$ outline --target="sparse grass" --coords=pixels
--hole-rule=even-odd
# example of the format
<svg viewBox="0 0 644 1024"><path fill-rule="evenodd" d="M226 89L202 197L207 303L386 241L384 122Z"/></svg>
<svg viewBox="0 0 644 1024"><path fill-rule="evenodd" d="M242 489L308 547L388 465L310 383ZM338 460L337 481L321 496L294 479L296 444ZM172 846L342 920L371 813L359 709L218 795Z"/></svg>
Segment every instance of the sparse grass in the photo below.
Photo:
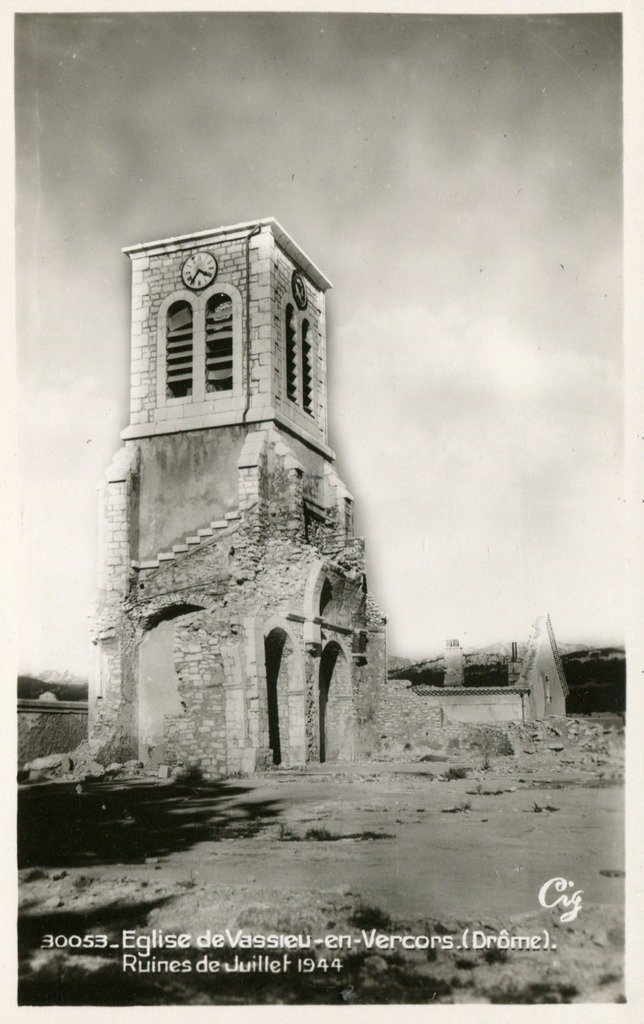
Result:
<svg viewBox="0 0 644 1024"><path fill-rule="evenodd" d="M234 821L215 826L211 835L211 839L216 841L251 838L258 834L262 826L261 822L238 821Z"/></svg>
<svg viewBox="0 0 644 1024"><path fill-rule="evenodd" d="M493 796L497 796L512 791L504 788L490 789L484 789L483 785L479 783L474 790L470 790L466 791L468 795Z"/></svg>
<svg viewBox="0 0 644 1024"><path fill-rule="evenodd" d="M447 781L459 780L467 778L469 769L462 767L450 767L447 771L443 773L443 778Z"/></svg>
<svg viewBox="0 0 644 1024"><path fill-rule="evenodd" d="M279 841L297 841L298 837L290 831L284 822L279 823L278 838Z"/></svg>
<svg viewBox="0 0 644 1024"><path fill-rule="evenodd" d="M355 927L367 929L374 928L380 931L388 931L393 928L393 921L385 911L380 908L365 904L357 908L349 920L349 923Z"/></svg>
<svg viewBox="0 0 644 1024"><path fill-rule="evenodd" d="M570 1003L573 997L579 994L577 988L573 983L556 981L532 982L520 988L513 984L509 987L495 988L487 993L490 1003L494 1004L505 1003L517 1004Z"/></svg>
<svg viewBox="0 0 644 1024"><path fill-rule="evenodd" d="M186 890L190 890L195 888L197 884L194 872L195 871L191 870L189 878L179 882L178 884L182 889Z"/></svg>
<svg viewBox="0 0 644 1024"><path fill-rule="evenodd" d="M508 957L507 951L503 949L499 949L495 946L492 946L485 951L483 955L485 960L488 964L503 963L507 961Z"/></svg>
<svg viewBox="0 0 644 1024"><path fill-rule="evenodd" d="M321 827L323 828L313 828L306 831L305 836L305 840L322 841L330 841L340 838L338 835L331 833L328 829Z"/></svg>
<svg viewBox="0 0 644 1024"><path fill-rule="evenodd" d="M301 842L305 841L328 842L344 840L369 841L394 838L393 834L378 832L367 830L359 833L343 834L333 833L323 827L309 828L303 836L290 831L286 825L282 823L279 830L278 840L286 842Z"/></svg>
<svg viewBox="0 0 644 1024"><path fill-rule="evenodd" d="M470 970L474 969L477 965L476 959L468 957L458 957L454 960L457 967L463 970Z"/></svg>
<svg viewBox="0 0 644 1024"><path fill-rule="evenodd" d="M183 783L194 784L203 784L205 780L202 769L197 765L187 765L178 770L175 777L176 781Z"/></svg>
<svg viewBox="0 0 644 1024"><path fill-rule="evenodd" d="M48 877L47 873L38 868L31 869L23 875L21 881L24 883L40 880Z"/></svg>
<svg viewBox="0 0 644 1024"><path fill-rule="evenodd" d="M469 812L471 809L471 802L465 801L461 803L450 807L443 808L441 813L456 813Z"/></svg>
<svg viewBox="0 0 644 1024"><path fill-rule="evenodd" d="M602 975L601 975L598 982L600 986L611 984L621 980L621 976L614 972L608 972Z"/></svg>
<svg viewBox="0 0 644 1024"><path fill-rule="evenodd" d="M481 764L481 771L489 771L492 765L491 759L488 753L485 753L484 758Z"/></svg>
<svg viewBox="0 0 644 1024"><path fill-rule="evenodd" d="M83 875L77 875L72 880L72 885L75 891L80 893L85 891L91 887L93 883L93 879L91 877Z"/></svg>

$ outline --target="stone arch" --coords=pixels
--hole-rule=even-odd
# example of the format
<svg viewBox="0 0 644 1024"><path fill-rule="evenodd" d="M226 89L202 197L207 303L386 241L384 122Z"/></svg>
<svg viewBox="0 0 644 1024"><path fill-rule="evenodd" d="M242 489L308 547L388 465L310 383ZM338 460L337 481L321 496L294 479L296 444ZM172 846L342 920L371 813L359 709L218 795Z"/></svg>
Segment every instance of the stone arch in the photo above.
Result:
<svg viewBox="0 0 644 1024"><path fill-rule="evenodd" d="M322 559L318 559L313 565L309 574L305 588L303 603L303 613L305 617L304 634L305 644L321 645L321 628L319 622L313 621L320 617L320 607L322 591L327 578L328 568Z"/></svg>
<svg viewBox="0 0 644 1024"><path fill-rule="evenodd" d="M303 602L303 610L305 617L304 638L307 648L311 653L318 654L321 649L321 620L326 620L337 625L350 626L360 613L360 604L364 597L362 587L347 579L336 570L319 559L313 565L306 584Z"/></svg>
<svg viewBox="0 0 644 1024"><path fill-rule="evenodd" d="M288 625L276 615L266 622L263 629L263 673L265 684L262 688L265 701L265 717L267 744L272 753L273 764L288 766L305 763L306 753L305 706L305 673L299 645Z"/></svg>
<svg viewBox="0 0 644 1024"><path fill-rule="evenodd" d="M317 559L312 566L305 587L303 602L303 609L304 615L308 618L312 618L319 615L320 600L320 596L328 570L327 566L323 560Z"/></svg>
<svg viewBox="0 0 644 1024"><path fill-rule="evenodd" d="M350 658L343 643L335 639L327 642L322 651L319 668L318 687L319 757L321 762L330 761L349 761L353 759L354 749L354 713Z"/></svg>
<svg viewBox="0 0 644 1024"><path fill-rule="evenodd" d="M186 601L184 602L176 602L165 606L155 611L147 613L141 620L140 625L145 633L164 621L168 621L182 616L205 610L205 605Z"/></svg>

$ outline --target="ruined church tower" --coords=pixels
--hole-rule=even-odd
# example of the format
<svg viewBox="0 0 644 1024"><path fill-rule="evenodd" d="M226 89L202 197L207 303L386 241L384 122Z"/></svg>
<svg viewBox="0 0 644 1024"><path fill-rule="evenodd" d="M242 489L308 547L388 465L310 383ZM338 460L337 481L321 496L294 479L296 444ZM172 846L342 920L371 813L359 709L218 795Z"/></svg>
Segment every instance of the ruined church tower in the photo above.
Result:
<svg viewBox="0 0 644 1024"><path fill-rule="evenodd" d="M207 778L268 767L364 756L375 746L374 717L386 675L384 620L367 593L363 540L353 537L353 498L336 473L327 433L325 297L331 283L274 219L266 220L126 247L132 268L130 423L122 433L123 443L99 487L99 580L93 630L94 656L90 702L90 743L102 762L136 757L151 762L198 767Z"/></svg>

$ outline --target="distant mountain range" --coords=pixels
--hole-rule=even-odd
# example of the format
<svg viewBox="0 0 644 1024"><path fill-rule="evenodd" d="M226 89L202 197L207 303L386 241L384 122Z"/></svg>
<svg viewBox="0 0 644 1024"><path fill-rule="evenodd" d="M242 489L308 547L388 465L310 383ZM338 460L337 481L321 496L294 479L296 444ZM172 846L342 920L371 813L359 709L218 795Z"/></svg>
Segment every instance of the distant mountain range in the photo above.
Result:
<svg viewBox="0 0 644 1024"><path fill-rule="evenodd" d="M626 664L624 647L595 648L579 644L558 644L570 693L567 703L568 714L579 714L604 711L624 712L626 705ZM484 648L463 648L464 686L507 686L507 666L510 658L511 644L497 643ZM413 685L423 684L438 687L443 685L445 666L444 656L440 654L418 661L397 657L388 658L388 676L394 679L409 679ZM519 659L523 656L526 645L519 643L518 648Z"/></svg>
<svg viewBox="0 0 644 1024"><path fill-rule="evenodd" d="M624 647L595 648L579 644L558 644L570 693L567 703L567 712L573 714L605 711L624 712L626 705L626 664ZM503 686L507 684L507 667L512 646L508 643L498 643L482 648L463 648L465 686ZM87 700L88 680L67 671L48 670L35 675L18 675L18 697L24 699L38 699L43 692L51 692L60 700ZM440 654L418 661L394 656L388 657L388 676L394 679L408 679L415 685L442 687L445 669L444 654ZM523 656L526 645L519 643L518 648L519 658Z"/></svg>
<svg viewBox="0 0 644 1024"><path fill-rule="evenodd" d="M58 700L87 700L88 690L88 679L75 675L68 671L45 670L36 676L28 675L18 675L18 699L38 699L42 693L47 692L54 694Z"/></svg>

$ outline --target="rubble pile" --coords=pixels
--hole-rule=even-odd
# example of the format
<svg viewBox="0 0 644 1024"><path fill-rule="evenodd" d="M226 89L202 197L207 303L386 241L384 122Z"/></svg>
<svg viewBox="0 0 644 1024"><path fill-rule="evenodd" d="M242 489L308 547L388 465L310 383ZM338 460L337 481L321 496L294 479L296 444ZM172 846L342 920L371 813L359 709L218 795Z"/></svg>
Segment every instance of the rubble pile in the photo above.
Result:
<svg viewBox="0 0 644 1024"><path fill-rule="evenodd" d="M538 722L508 723L508 736L515 749L515 757L555 760L564 765L596 772L598 778L615 780L624 778L624 723L618 716L593 717L576 716L567 718L547 719Z"/></svg>
<svg viewBox="0 0 644 1024"><path fill-rule="evenodd" d="M593 773L599 780L616 781L624 779L624 722L618 715L580 716L524 722L511 722L488 726L445 721L441 726L428 726L423 743L404 742L382 735L379 751L370 758L378 762L436 762L437 766L451 762L467 763L473 768L486 769L492 766L501 774L520 768L530 772L541 766L554 766ZM141 778L171 779L180 777L187 771L181 765L171 767L134 759L102 765L96 758L86 740L69 753L47 755L28 762L19 774L19 782L110 780L126 781Z"/></svg>
<svg viewBox="0 0 644 1024"><path fill-rule="evenodd" d="M53 780L74 781L109 779L129 780L141 777L168 777L169 773L166 768L165 774L159 767L146 767L142 761L134 759L122 763L114 762L106 766L96 760L87 741L83 741L79 746L69 753L55 754L37 758L25 764L23 770L19 775L19 781L42 782Z"/></svg>
<svg viewBox="0 0 644 1024"><path fill-rule="evenodd" d="M560 765L594 772L599 779L616 780L624 778L624 723L619 716L592 717L577 716L489 726L445 721L441 726L428 726L424 743L405 743L382 735L380 751L373 759L380 761L406 760L423 762L474 761L484 764L493 760L495 771L513 771L517 766Z"/></svg>

